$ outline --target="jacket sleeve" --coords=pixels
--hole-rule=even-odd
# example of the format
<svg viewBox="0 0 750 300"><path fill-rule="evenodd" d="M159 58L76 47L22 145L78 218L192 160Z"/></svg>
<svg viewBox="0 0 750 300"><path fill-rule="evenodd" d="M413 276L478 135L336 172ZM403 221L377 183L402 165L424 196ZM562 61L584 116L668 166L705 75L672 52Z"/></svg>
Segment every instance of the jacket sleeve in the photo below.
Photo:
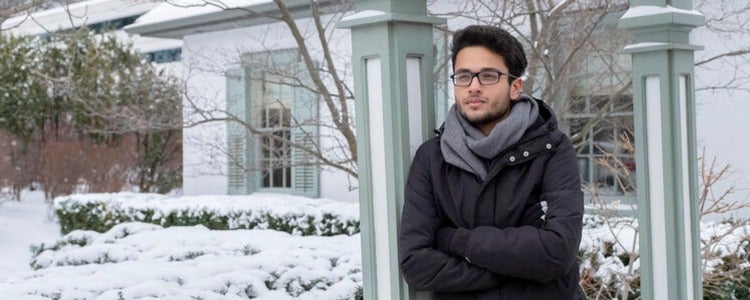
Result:
<svg viewBox="0 0 750 300"><path fill-rule="evenodd" d="M405 199L398 238L399 257L400 267L405 279L409 285L417 290L448 291L465 291L491 289L498 286L498 275L468 263L465 260L436 249L436 235L440 227L441 223L433 197L432 186L427 165L423 147L416 155L411 167L405 190Z"/></svg>
<svg viewBox="0 0 750 300"><path fill-rule="evenodd" d="M540 228L525 226L499 229L494 227L483 226L472 229L458 228L451 239L450 252L459 257L465 257L474 264L501 275L543 282L547 282L567 274L576 262L582 232L583 194L581 190L580 177L574 150L568 138L564 135L554 154L550 156L546 162L541 185L541 200L547 202L546 223Z"/></svg>

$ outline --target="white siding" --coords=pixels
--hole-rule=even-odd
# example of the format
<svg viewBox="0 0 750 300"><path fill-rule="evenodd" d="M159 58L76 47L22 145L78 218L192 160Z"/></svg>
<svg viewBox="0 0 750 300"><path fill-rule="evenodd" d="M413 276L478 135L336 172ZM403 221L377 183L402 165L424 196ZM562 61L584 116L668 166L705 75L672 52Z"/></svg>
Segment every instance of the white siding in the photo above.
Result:
<svg viewBox="0 0 750 300"><path fill-rule="evenodd" d="M273 24L192 35L184 37L183 56L183 73L186 77L192 92L191 97L207 108L214 107L222 110L225 106L225 79L221 72L239 65L239 57L245 53L258 52L273 49L296 48L296 44L284 24ZM183 151L184 167L184 195L209 194L225 194L227 189L226 165L226 154L216 147L226 149L226 126L210 125L203 125L183 131L185 142ZM357 187L357 180L349 177L343 172L326 167L320 174L321 197L347 201L356 201L358 197L358 190L350 190L351 186ZM351 56L349 30L338 30L331 46L340 58ZM321 128L321 142L325 146L333 145L334 141L322 138L333 133L330 129ZM322 119L331 118L324 105L320 105L320 114ZM308 20L299 20L299 27L305 29L310 28ZM193 118L188 111L185 118ZM322 57L314 52L312 57ZM350 63L342 65L350 68ZM303 34L310 36L311 32Z"/></svg>

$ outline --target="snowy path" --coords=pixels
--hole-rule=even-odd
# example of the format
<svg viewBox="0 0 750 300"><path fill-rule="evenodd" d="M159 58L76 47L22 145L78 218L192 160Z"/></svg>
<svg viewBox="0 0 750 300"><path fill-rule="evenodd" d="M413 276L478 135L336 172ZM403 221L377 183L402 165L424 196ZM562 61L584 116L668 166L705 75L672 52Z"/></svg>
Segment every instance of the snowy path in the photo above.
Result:
<svg viewBox="0 0 750 300"><path fill-rule="evenodd" d="M0 205L0 281L8 276L21 271L31 270L29 263L31 254L28 248L30 244L58 238L60 234L58 224L48 220L47 215L47 209L42 192L30 192L24 191L21 202L5 202Z"/></svg>

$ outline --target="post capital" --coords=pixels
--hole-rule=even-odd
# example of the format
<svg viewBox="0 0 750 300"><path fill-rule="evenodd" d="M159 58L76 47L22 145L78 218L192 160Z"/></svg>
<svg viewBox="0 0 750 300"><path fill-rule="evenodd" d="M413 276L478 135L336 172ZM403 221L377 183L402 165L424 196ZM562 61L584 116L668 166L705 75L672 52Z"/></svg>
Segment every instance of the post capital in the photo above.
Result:
<svg viewBox="0 0 750 300"><path fill-rule="evenodd" d="M618 22L620 28L626 29L633 33L635 39L634 43L625 47L624 53L635 53L662 50L700 50L704 47L690 44L689 34L692 29L701 26L705 23L705 16L696 10L680 8L664 3L653 3L662 1L643 1L631 1L640 3L631 6Z"/></svg>
<svg viewBox="0 0 750 300"><path fill-rule="evenodd" d="M705 24L705 18L703 14L693 9L686 9L678 8L667 4L665 5L639 5L631 6L621 18L618 24L620 28L635 30L660 27L687 27L688 30Z"/></svg>
<svg viewBox="0 0 750 300"><path fill-rule="evenodd" d="M420 24L430 26L446 24L447 20L445 18L433 17L422 15L417 15L397 13L387 12L375 10L365 10L363 11L359 11L352 15L343 18L336 26L339 28L351 28L349 29L383 23L395 22Z"/></svg>

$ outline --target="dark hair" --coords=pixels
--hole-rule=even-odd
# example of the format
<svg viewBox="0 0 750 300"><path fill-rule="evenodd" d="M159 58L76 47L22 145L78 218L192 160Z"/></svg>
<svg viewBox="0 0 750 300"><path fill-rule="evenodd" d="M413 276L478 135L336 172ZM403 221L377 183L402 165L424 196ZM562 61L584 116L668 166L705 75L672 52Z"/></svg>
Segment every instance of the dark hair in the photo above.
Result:
<svg viewBox="0 0 750 300"><path fill-rule="evenodd" d="M458 31L454 34L451 46L451 59L454 70L457 53L465 47L476 46L482 46L501 56L508 68L510 74L518 77L522 76L527 64L525 53L523 47L520 42L506 31L498 27L482 25L470 25ZM509 76L509 82L513 80Z"/></svg>

